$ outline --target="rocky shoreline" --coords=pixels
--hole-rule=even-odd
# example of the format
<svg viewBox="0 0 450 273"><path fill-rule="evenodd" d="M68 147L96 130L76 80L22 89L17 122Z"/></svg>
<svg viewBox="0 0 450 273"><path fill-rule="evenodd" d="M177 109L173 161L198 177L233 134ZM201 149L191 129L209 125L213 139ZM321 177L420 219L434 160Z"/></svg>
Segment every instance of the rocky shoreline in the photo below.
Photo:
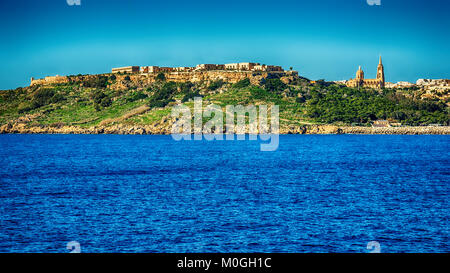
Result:
<svg viewBox="0 0 450 273"><path fill-rule="evenodd" d="M33 125L21 123L11 124L0 125L0 134L119 134L150 135L166 135L171 134L171 126L161 126L161 124L157 124L141 126L117 124L102 126L95 126L87 128L76 126L59 126ZM368 127L346 126L324 125L306 125L302 126L292 126L284 128L280 128L280 134L373 134L396 135L450 135L450 126L440 126L394 127Z"/></svg>

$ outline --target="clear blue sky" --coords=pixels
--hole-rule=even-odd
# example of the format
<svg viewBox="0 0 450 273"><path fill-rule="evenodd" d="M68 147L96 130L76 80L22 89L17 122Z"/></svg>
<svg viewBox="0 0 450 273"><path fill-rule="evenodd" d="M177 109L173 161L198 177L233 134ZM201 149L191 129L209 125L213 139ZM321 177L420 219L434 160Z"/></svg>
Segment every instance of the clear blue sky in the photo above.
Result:
<svg viewBox="0 0 450 273"><path fill-rule="evenodd" d="M221 63L247 61L281 65L287 69L292 66L302 75L312 79L339 80L353 78L358 66L362 65L367 77L375 77L378 56L383 55L387 81L414 81L419 78L450 78L450 21L449 17L450 1L424 0L381 0L381 6L369 6L366 0L286 0L282 1L252 0L145 0L81 0L81 6L69 6L65 0L0 0L0 61L0 90L28 85L31 77L109 72L114 66L139 65L191 66L200 63Z"/></svg>

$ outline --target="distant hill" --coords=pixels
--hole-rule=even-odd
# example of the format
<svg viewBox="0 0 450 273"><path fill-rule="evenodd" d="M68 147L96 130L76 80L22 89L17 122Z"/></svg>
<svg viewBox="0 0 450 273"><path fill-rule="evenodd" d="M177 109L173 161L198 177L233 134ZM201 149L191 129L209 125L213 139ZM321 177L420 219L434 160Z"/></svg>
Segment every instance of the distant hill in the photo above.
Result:
<svg viewBox="0 0 450 273"><path fill-rule="evenodd" d="M301 133L312 126L326 125L370 127L374 120L388 120L392 123L411 126L436 125L448 126L450 122L447 96L431 96L429 91L420 90L416 88L386 89L381 90L348 88L337 83L326 82L321 80L313 82L301 77L272 77L262 78L258 81L245 79L232 83L221 80L201 80L194 82L174 82L163 75L153 81L144 80L134 75L106 75L73 76L59 83L35 84L29 87L0 91L0 132L7 133L33 132L40 133L53 133L170 133L171 107L182 102L193 108L192 98L202 95L205 105L212 103L225 107L226 105L275 104L280 106L280 129L282 133Z"/></svg>

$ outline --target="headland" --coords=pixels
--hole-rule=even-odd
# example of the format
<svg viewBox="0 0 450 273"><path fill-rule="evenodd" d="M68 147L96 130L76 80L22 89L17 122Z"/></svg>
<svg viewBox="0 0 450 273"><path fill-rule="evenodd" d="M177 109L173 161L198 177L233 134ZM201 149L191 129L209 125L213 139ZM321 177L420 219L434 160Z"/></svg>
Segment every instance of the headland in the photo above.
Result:
<svg viewBox="0 0 450 273"><path fill-rule="evenodd" d="M113 68L110 73L87 75L49 76L39 79L31 78L30 86L0 91L0 133L43 134L170 134L174 119L170 115L173 105L183 104L193 108L193 97L202 97L206 104L211 103L224 107L228 105L278 105L280 109L280 134L449 134L450 79L420 79L414 84L392 84L385 81L384 68L380 57L376 79L365 79L361 68L357 71L356 78L348 81L328 82L324 80L309 80L291 68L286 70L279 66L248 62L224 64L201 64L191 67L129 66Z"/></svg>

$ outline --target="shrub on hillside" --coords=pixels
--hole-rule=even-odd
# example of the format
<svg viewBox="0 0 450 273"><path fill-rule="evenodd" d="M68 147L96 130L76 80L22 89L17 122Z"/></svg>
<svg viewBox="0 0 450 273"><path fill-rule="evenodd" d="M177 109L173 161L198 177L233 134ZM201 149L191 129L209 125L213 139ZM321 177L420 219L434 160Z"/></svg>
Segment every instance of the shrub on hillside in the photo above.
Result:
<svg viewBox="0 0 450 273"><path fill-rule="evenodd" d="M221 79L214 81L208 86L208 90L213 91L218 89L224 85L226 83Z"/></svg>
<svg viewBox="0 0 450 273"><path fill-rule="evenodd" d="M287 88L287 85L277 78L273 79L266 79L264 86L266 90L270 91L271 92L279 93Z"/></svg>
<svg viewBox="0 0 450 273"><path fill-rule="evenodd" d="M100 106L105 107L109 107L112 103L112 102L111 98L107 97L105 97L101 100L100 105Z"/></svg>
<svg viewBox="0 0 450 273"><path fill-rule="evenodd" d="M36 109L50 104L59 102L65 99L63 95L50 88L39 88L31 94L30 101L28 102L21 102L18 106L18 113L22 113Z"/></svg>
<svg viewBox="0 0 450 273"><path fill-rule="evenodd" d="M301 96L303 97L297 97L296 100L297 103L304 103L306 101L305 97Z"/></svg>
<svg viewBox="0 0 450 273"><path fill-rule="evenodd" d="M250 79L246 78L238 82L233 85L234 88L243 88L247 87L251 84Z"/></svg>
<svg viewBox="0 0 450 273"><path fill-rule="evenodd" d="M60 94L55 91L55 90L48 88L40 88L32 94L32 98L31 102L32 106L32 110L52 103L56 103L60 101L64 100L64 97Z"/></svg>
<svg viewBox="0 0 450 273"><path fill-rule="evenodd" d="M91 93L91 99L93 100L94 106L97 111L101 110L102 107L108 107L112 104L112 100L106 94L100 90L96 90Z"/></svg>
<svg viewBox="0 0 450 273"><path fill-rule="evenodd" d="M2 100L11 102L19 98L19 94L20 95L24 93L25 93L23 89L24 88L18 88L14 90L0 90L0 96Z"/></svg>
<svg viewBox="0 0 450 273"><path fill-rule="evenodd" d="M165 81L166 79L166 77L164 73L160 72L156 77L156 80L159 81Z"/></svg>
<svg viewBox="0 0 450 273"><path fill-rule="evenodd" d="M106 94L100 90L94 90L91 94L91 99L92 99L94 103L99 104L100 104L101 100L105 97L106 97Z"/></svg>
<svg viewBox="0 0 450 273"><path fill-rule="evenodd" d="M182 98L181 102L183 103L195 98L196 97L202 97L202 95L200 95L198 90L194 90L196 91L188 93Z"/></svg>
<svg viewBox="0 0 450 273"><path fill-rule="evenodd" d="M53 89L41 88L43 89L39 89L33 93L32 98L32 103L39 107L47 104L50 103L51 98L55 95L55 91Z"/></svg>
<svg viewBox="0 0 450 273"><path fill-rule="evenodd" d="M31 103L25 102L21 102L18 106L18 113L24 113L29 111L34 109L33 108L33 107Z"/></svg>
<svg viewBox="0 0 450 273"><path fill-rule="evenodd" d="M153 96L151 97L148 105L151 107L164 107L171 101L173 101L172 95L177 92L177 85L176 83L171 81L172 82L167 82L162 85L158 90L155 90Z"/></svg>
<svg viewBox="0 0 450 273"><path fill-rule="evenodd" d="M257 86L252 86L249 90L253 99L257 99L262 100L266 99L272 95L268 93L267 90L261 88Z"/></svg>
<svg viewBox="0 0 450 273"><path fill-rule="evenodd" d="M102 89L107 87L108 81L108 77L106 76L99 76L91 78L90 78L84 81L83 84L86 87L94 88L98 88Z"/></svg>
<svg viewBox="0 0 450 273"><path fill-rule="evenodd" d="M195 85L191 82L183 82L179 83L179 88L181 93L186 94L190 93L192 89L194 86Z"/></svg>
<svg viewBox="0 0 450 273"><path fill-rule="evenodd" d="M148 98L148 95L146 94L142 91L137 91L132 93L131 93L129 97L127 99L126 98L127 102L132 102L137 101L139 100Z"/></svg>

